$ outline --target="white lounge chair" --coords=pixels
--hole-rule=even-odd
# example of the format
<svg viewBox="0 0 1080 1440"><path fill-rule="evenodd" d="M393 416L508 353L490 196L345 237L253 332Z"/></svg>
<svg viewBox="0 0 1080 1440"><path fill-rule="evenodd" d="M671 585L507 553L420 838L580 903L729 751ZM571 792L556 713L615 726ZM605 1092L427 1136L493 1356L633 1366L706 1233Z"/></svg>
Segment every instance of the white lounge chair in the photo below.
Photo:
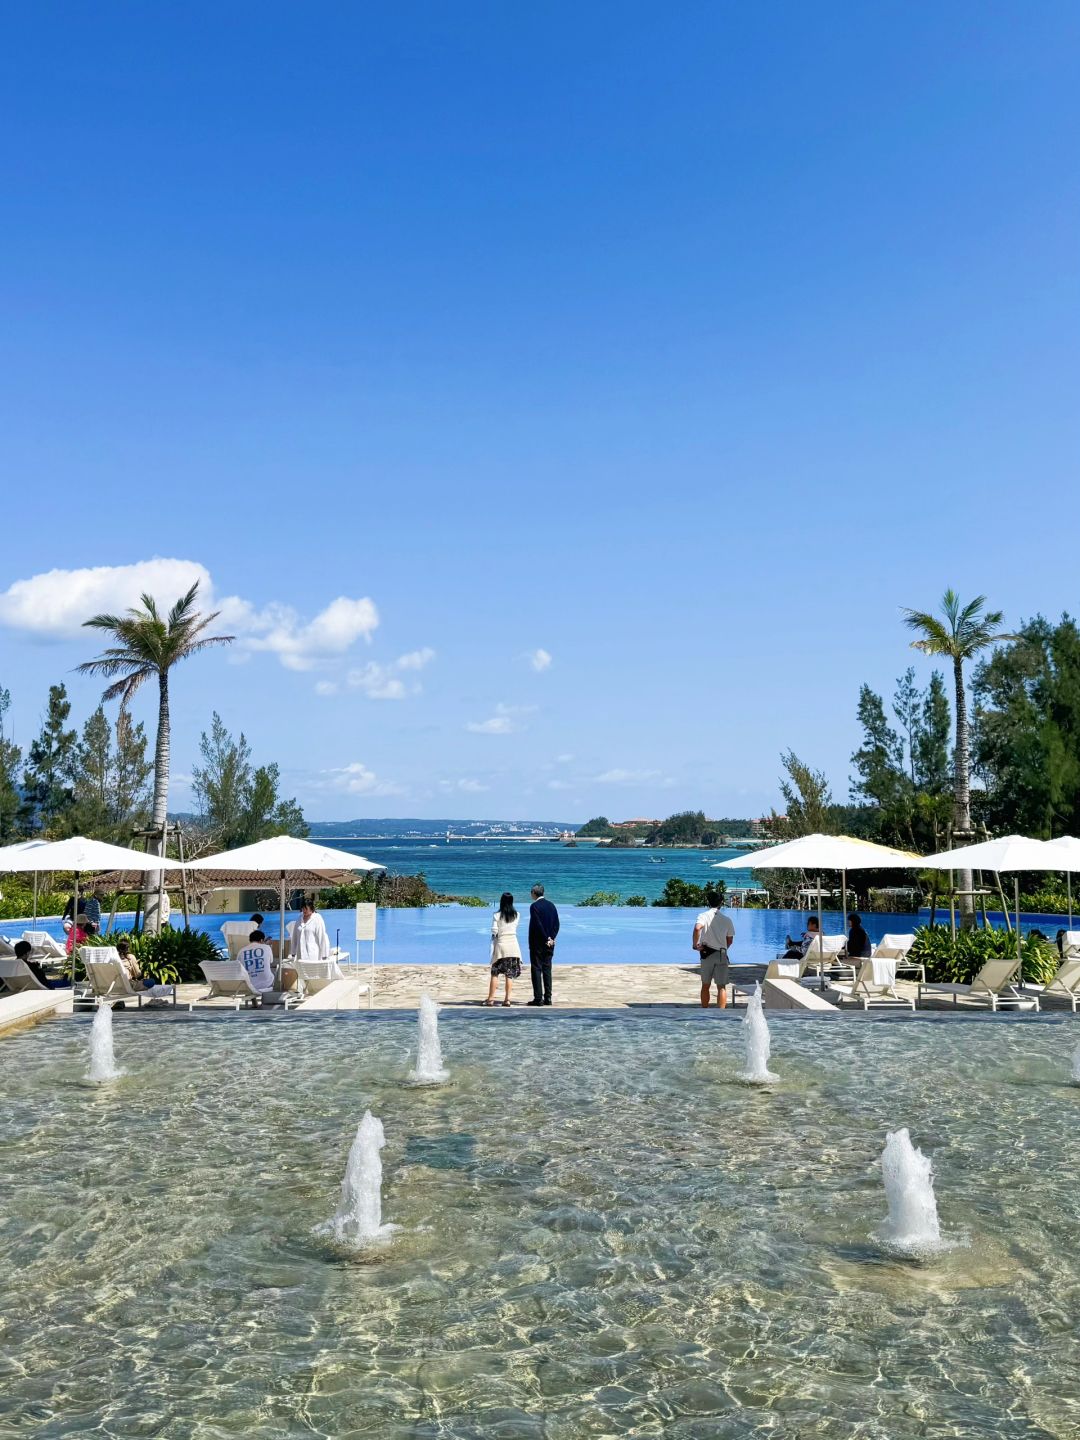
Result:
<svg viewBox="0 0 1080 1440"><path fill-rule="evenodd" d="M847 940L844 935L826 935L822 934L813 940L804 958L806 971L823 975L826 972L849 971L853 982L855 973L853 964L845 958L840 958L845 955Z"/></svg>
<svg viewBox="0 0 1080 1440"><path fill-rule="evenodd" d="M234 960L238 957L239 951L248 945L251 934L257 927L248 921L228 921L223 923L220 928L224 944L230 960Z"/></svg>
<svg viewBox="0 0 1080 1440"><path fill-rule="evenodd" d="M897 962L897 973L905 972L916 976L920 982L925 982L925 966L921 963L908 958L916 937L911 933L885 935L873 949L871 958L878 959L893 960Z"/></svg>
<svg viewBox="0 0 1080 1440"><path fill-rule="evenodd" d="M1062 959L1080 958L1080 931L1071 930L1063 932L1062 939Z"/></svg>
<svg viewBox="0 0 1080 1440"><path fill-rule="evenodd" d="M1080 952L1062 960L1052 980L1044 986L1032 985L1027 987L1038 992L1042 998L1060 998L1068 1001L1073 1012L1077 1011L1080 994Z"/></svg>
<svg viewBox="0 0 1080 1440"><path fill-rule="evenodd" d="M898 992L895 987L896 975L896 962L892 960L863 959L859 964L854 981L850 983L833 982L830 989L848 999L861 1003L863 1010L873 1007L915 1009L915 1000Z"/></svg>
<svg viewBox="0 0 1080 1440"><path fill-rule="evenodd" d="M210 988L201 999L226 998L233 1000L235 1010L244 1005L261 1004L267 994L276 993L259 991L252 984L247 971L240 960L200 961L200 968ZM299 995L290 993L281 997L285 1008L298 1003ZM188 1008L193 1008L194 1001Z"/></svg>
<svg viewBox="0 0 1080 1440"><path fill-rule="evenodd" d="M918 997L920 1005L924 996L952 996L954 1005L963 997L988 1003L993 1012L1002 1006L1013 1005L1032 1006L1036 1011L1040 1008L1038 995L1033 989L1023 993L1015 987L1021 971L1021 959L1014 957L1007 959L994 959L986 962L970 984L931 983L919 982Z"/></svg>
<svg viewBox="0 0 1080 1440"><path fill-rule="evenodd" d="M346 978L339 966L336 957L332 955L327 961L305 961L295 957L290 958L289 964L297 973L297 987L302 995L315 994L324 989L332 982Z"/></svg>
<svg viewBox="0 0 1080 1440"><path fill-rule="evenodd" d="M200 962L200 968L210 988L202 999L227 998L234 1000L234 1008L238 1009L243 1005L250 1005L261 1001L262 993L255 989L243 964L237 958L228 960Z"/></svg>
<svg viewBox="0 0 1080 1440"><path fill-rule="evenodd" d="M43 931L27 931L23 933L22 939L31 945L33 959L46 961L59 960L66 961L68 957L66 949L50 933Z"/></svg>
<svg viewBox="0 0 1080 1440"><path fill-rule="evenodd" d="M152 989L133 984L116 948L104 946L83 946L79 950L80 959L85 969L87 984L96 1005L133 1000L140 1009L144 1000L159 1001L170 995L174 1006L177 998L175 985L155 985Z"/></svg>
<svg viewBox="0 0 1080 1440"><path fill-rule="evenodd" d="M12 959L16 956L14 945L7 937L0 935L0 957Z"/></svg>
<svg viewBox="0 0 1080 1440"><path fill-rule="evenodd" d="M27 991L47 991L50 987L42 983L23 960L14 957L0 956L0 981L5 993L15 994Z"/></svg>

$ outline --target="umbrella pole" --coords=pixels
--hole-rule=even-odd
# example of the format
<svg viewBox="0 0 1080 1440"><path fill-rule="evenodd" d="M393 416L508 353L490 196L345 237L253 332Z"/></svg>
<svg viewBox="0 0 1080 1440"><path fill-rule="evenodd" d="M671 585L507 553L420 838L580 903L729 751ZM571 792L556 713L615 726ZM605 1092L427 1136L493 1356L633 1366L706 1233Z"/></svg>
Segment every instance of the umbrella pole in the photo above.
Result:
<svg viewBox="0 0 1080 1440"><path fill-rule="evenodd" d="M285 927L285 873L283 869L280 873L279 888L279 952L278 975L278 989L284 992L284 967L286 936Z"/></svg>
<svg viewBox="0 0 1080 1440"><path fill-rule="evenodd" d="M817 910L819 926L818 939L820 988L823 992L826 988L824 969L822 893L822 872L819 871L817 893Z"/></svg>
<svg viewBox="0 0 1080 1440"><path fill-rule="evenodd" d="M1068 903L1068 925L1070 930L1072 929L1073 921L1072 890L1071 889L1071 872L1066 872Z"/></svg>
<svg viewBox="0 0 1080 1440"><path fill-rule="evenodd" d="M33 924L32 928L36 930L37 926L38 892L38 888L39 872L33 871ZM1070 916L1070 926L1071 924L1071 914Z"/></svg>
<svg viewBox="0 0 1080 1440"><path fill-rule="evenodd" d="M74 886L73 909L71 938L72 942L71 957L71 981L74 1003L74 994L76 975L78 916L79 894L79 871L74 871Z"/></svg>
<svg viewBox="0 0 1080 1440"><path fill-rule="evenodd" d="M841 870L842 884L842 898L843 920L843 933L847 935L847 899L846 876L846 870Z"/></svg>
<svg viewBox="0 0 1080 1440"><path fill-rule="evenodd" d="M1014 884L1015 888L1014 892L1017 948L1017 958L1022 961L1022 948L1020 922L1020 902L1019 875L1014 876ZM1020 979L1022 984L1023 979L1022 970L1021 971Z"/></svg>

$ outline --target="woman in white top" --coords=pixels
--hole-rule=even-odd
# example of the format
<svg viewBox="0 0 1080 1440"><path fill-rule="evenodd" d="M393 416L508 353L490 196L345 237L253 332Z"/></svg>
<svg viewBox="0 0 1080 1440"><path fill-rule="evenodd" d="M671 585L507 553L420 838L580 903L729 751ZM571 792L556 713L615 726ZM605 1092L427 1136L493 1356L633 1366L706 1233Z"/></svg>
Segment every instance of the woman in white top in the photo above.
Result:
<svg viewBox="0 0 1080 1440"><path fill-rule="evenodd" d="M500 905L492 920L491 975L488 994L484 1004L489 1007L494 1005L497 978L502 975L505 980L505 992L503 1006L510 1006L511 982L521 976L521 953L517 933L519 915L514 906L512 893L506 892L501 896Z"/></svg>

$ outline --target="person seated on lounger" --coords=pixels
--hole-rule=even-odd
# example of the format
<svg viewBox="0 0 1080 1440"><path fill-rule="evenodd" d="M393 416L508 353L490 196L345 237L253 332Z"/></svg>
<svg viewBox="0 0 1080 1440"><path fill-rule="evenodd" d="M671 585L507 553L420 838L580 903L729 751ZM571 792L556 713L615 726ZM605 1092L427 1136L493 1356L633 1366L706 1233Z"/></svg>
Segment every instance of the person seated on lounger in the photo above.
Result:
<svg viewBox="0 0 1080 1440"><path fill-rule="evenodd" d="M32 951L31 943L24 940L16 941L14 948L16 959L22 961L40 983L47 988L57 988L56 982L50 979L41 963L31 959Z"/></svg>
<svg viewBox="0 0 1080 1440"><path fill-rule="evenodd" d="M138 959L131 951L130 942L127 936L119 936L116 941L116 948L119 960L128 977L129 981L133 982L142 978L141 969Z"/></svg>
<svg viewBox="0 0 1080 1440"><path fill-rule="evenodd" d="M872 944L858 914L851 914L848 918L848 926L847 955L849 959L858 959L869 958L872 954Z"/></svg>
<svg viewBox="0 0 1080 1440"><path fill-rule="evenodd" d="M274 984L273 967L273 953L262 930L255 930L250 934L248 945L239 952L238 959L247 972L253 988L261 992L272 990Z"/></svg>
<svg viewBox="0 0 1080 1440"><path fill-rule="evenodd" d="M811 915L807 921L807 928L800 940L793 940L790 935L786 937L785 943L787 948L781 958L788 959L801 959L805 957L811 946L820 934L817 916Z"/></svg>

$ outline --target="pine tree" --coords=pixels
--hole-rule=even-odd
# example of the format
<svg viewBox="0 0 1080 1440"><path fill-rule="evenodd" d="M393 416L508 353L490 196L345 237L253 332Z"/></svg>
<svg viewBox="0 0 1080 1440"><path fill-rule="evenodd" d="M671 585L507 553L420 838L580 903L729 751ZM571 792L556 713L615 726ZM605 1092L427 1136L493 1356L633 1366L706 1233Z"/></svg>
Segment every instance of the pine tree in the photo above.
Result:
<svg viewBox="0 0 1080 1440"><path fill-rule="evenodd" d="M40 734L30 746L24 778L25 795L21 813L22 827L27 834L39 829L62 830L65 814L73 806L78 737L76 730L66 728L71 709L65 685L50 686L47 711Z"/></svg>

